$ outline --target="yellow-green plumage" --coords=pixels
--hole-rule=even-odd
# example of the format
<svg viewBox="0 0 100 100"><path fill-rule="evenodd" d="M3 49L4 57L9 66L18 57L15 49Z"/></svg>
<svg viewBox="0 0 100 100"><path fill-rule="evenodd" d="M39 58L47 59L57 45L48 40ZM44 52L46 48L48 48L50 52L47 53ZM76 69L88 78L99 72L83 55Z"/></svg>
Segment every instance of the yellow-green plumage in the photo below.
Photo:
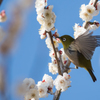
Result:
<svg viewBox="0 0 100 100"><path fill-rule="evenodd" d="M79 66L84 68L88 71L94 82L96 81L96 78L94 74L93 73L92 64L91 66L91 61L86 59L81 53L79 57L78 55L79 65Z"/></svg>
<svg viewBox="0 0 100 100"><path fill-rule="evenodd" d="M88 31L86 32L82 35L80 36L76 39L74 39L68 35L65 35L58 38L61 40L61 41L63 45L64 49L65 52L70 61L77 66L80 67L84 68L88 71L94 82L96 81L96 78L94 74L93 75L93 71L91 63L91 58L93 54L93 50L94 51L96 47L100 46L100 36L92 36L92 32L90 33L88 33Z"/></svg>

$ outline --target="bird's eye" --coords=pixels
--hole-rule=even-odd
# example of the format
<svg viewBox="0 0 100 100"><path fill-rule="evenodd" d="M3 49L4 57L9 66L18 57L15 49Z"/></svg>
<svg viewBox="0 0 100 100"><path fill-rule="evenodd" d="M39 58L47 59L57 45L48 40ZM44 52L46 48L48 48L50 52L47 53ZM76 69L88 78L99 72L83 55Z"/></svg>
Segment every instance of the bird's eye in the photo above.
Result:
<svg viewBox="0 0 100 100"><path fill-rule="evenodd" d="M66 41L66 38L63 38L63 41Z"/></svg>

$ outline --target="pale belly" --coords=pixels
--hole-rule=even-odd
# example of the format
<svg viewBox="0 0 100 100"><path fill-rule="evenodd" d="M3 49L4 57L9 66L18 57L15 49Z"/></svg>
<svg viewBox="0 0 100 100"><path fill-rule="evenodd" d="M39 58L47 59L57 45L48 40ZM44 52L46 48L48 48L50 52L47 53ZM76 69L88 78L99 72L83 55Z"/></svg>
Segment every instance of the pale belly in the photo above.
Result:
<svg viewBox="0 0 100 100"><path fill-rule="evenodd" d="M71 62L77 66L79 66L78 55L79 54L75 51L69 52L71 51L67 50L65 52L68 58Z"/></svg>

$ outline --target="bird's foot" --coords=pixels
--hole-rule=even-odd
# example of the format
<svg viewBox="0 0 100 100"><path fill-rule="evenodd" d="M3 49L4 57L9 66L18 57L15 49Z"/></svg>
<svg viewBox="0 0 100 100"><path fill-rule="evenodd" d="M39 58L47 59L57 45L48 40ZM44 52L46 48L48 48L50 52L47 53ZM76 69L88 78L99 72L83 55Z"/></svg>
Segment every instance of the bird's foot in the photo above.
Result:
<svg viewBox="0 0 100 100"><path fill-rule="evenodd" d="M74 67L69 67L69 69L77 69Z"/></svg>
<svg viewBox="0 0 100 100"><path fill-rule="evenodd" d="M78 69L78 66L75 66L75 69Z"/></svg>

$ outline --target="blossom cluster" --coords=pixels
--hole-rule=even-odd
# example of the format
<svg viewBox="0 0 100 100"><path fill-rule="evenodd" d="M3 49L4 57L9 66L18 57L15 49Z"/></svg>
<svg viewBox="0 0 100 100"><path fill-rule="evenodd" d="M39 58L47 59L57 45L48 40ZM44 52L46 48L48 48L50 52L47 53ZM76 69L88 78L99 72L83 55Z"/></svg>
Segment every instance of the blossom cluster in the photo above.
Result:
<svg viewBox="0 0 100 100"><path fill-rule="evenodd" d="M85 21L81 27L79 24L75 23L74 28L73 26L74 30L74 37L75 39L85 32L86 31L85 27L86 23ZM99 22L98 21L94 21L92 25L91 23L88 27L88 29L92 31L97 29L99 26Z"/></svg>
<svg viewBox="0 0 100 100"><path fill-rule="evenodd" d="M39 81L37 85L38 87L39 95L41 98L44 97L48 96L48 93L52 93L53 91L53 86L54 88L53 81L52 77L46 74L43 76L43 77L42 81Z"/></svg>
<svg viewBox="0 0 100 100"><path fill-rule="evenodd" d="M47 97L50 94L48 93L53 94L53 86L54 88L54 85L57 90L61 90L62 92L66 90L70 85L71 81L70 83L70 75L66 74L68 73L63 73L63 76L59 75L57 77L54 81L52 78L52 77L46 74L43 77L42 81L38 81L38 82L36 85L34 80L30 78L28 79L27 77L23 82L23 83L20 88L25 98L25 100L39 100L39 98ZM37 15L37 19L38 21L41 25L41 27L39 31L40 37L41 39L45 39L46 37L46 40L45 41L47 46L50 50L49 56L51 57L51 61L53 62L49 63L49 72L53 73L51 74L56 74L58 73L58 69L57 62L55 58L55 54L53 50L53 46L51 42L51 38L49 37L49 33L51 30L55 30L54 24L55 22L56 17L54 12L52 12L53 6L51 5L47 6L47 0L36 0L35 7L36 7ZM67 57L65 53L64 54L64 49L62 48L59 50L58 50L57 54L57 58L62 61L63 66L66 66L67 62ZM55 48L57 49L59 45L57 44L60 43L60 41L52 37ZM59 36L59 35L57 31L57 29L53 35L55 37Z"/></svg>
<svg viewBox="0 0 100 100"><path fill-rule="evenodd" d="M47 0L36 0L35 5L37 13L37 20L41 25L41 27L39 31L40 37L42 39L46 38L46 30L48 32L54 29L54 25L56 17L54 12L52 12L53 6L54 5L47 6Z"/></svg>
<svg viewBox="0 0 100 100"><path fill-rule="evenodd" d="M62 92L68 89L68 87L70 87L71 80L70 82L69 78L70 80L70 75L66 74L68 73L63 73L63 76L59 75L57 77L54 81L54 84L57 90L61 90Z"/></svg>
<svg viewBox="0 0 100 100"><path fill-rule="evenodd" d="M45 41L47 46L50 50L49 56L50 56L52 61L53 62L49 63L49 72L51 72L53 74L57 74L58 72L57 62L55 58L55 54L53 50L52 44L49 36L48 33L49 32L52 30L56 30L55 29L54 25L56 17L54 12L52 12L53 6L54 5L51 5L47 6L47 0L36 0L35 7L36 7L37 15L37 19L40 24L41 24L41 28L40 28L39 32L41 39L47 38L46 39ZM63 65L66 65L67 61L67 57L66 54L65 54L63 49L61 49L57 54L58 60L60 57L61 56L62 61ZM59 45L58 44L60 41L52 37L53 39L53 41L55 48L58 48ZM58 31L57 33L57 29L53 35L55 37L59 36Z"/></svg>
<svg viewBox="0 0 100 100"><path fill-rule="evenodd" d="M39 81L36 85L35 82L32 78L27 78L23 80L23 82L20 87L20 93L22 93L24 95L25 99L26 100L39 100L39 98L41 98L46 97L50 94L48 93L53 94L53 90L54 84L57 90L61 90L62 92L66 90L67 90L68 87L70 87L71 80L70 82L69 78L70 80L70 75L66 74L68 73L63 73L63 76L59 75L57 77L54 81L52 78L52 77L46 74L43 76L42 81Z"/></svg>
<svg viewBox="0 0 100 100"><path fill-rule="evenodd" d="M96 6L94 6L95 0L90 0L89 4L88 5L82 4L80 9L81 9L79 14L81 19L84 21L85 21L81 27L79 24L75 23L74 28L74 37L75 39L86 31L85 26L87 22L88 21L92 20L93 16L97 16L99 14L100 8L100 2L99 0L96 4ZM91 31L95 30L100 26L99 22L94 20L94 22L89 22L89 24L88 29Z"/></svg>
<svg viewBox="0 0 100 100"><path fill-rule="evenodd" d="M55 55L53 50L51 50L49 54L49 55L51 58L52 62L50 63L49 64L49 72L51 72L53 74L57 74L58 72L57 62L55 58ZM58 58L62 57L61 58L60 60L62 61L63 66L66 66L67 62L67 57L65 53L63 48L61 48L57 54Z"/></svg>
<svg viewBox="0 0 100 100"><path fill-rule="evenodd" d="M22 81L24 82L20 85L19 90L20 94L24 95L25 99L26 100L30 100L34 98L36 100L40 99L39 98L39 95L38 88L35 83L35 81L31 78L26 78Z"/></svg>
<svg viewBox="0 0 100 100"><path fill-rule="evenodd" d="M20 89L21 90L20 93L22 93L24 95L25 99L25 100L29 100L34 99L35 100L39 100L39 98L47 97L49 94L47 93L52 93L53 91L53 86L54 88L53 81L52 77L46 74L43 76L43 77L42 81L39 81L36 85L35 82L32 78L28 78L24 79L23 83L21 84Z"/></svg>
<svg viewBox="0 0 100 100"><path fill-rule="evenodd" d="M47 46L50 50L49 55L51 58L51 60L52 62L48 64L49 68L49 72L53 73L51 74L56 74L58 73L58 69L57 62L55 58L55 54L53 48L53 46L51 42L51 38L49 34L49 33L52 29L53 32L55 30L54 34L52 36L53 41L55 48L57 51L57 59L61 60L60 64L61 63L64 65L62 66L66 66L67 62L67 57L65 53L63 48L62 47L59 51L58 48L59 45L57 44L60 43L60 40L56 38L56 39L53 37L59 37L58 31L56 30L55 29L54 23L55 23L56 16L54 12L52 12L53 6L51 5L47 6L47 0L36 0L35 6L36 8L37 16L37 20L41 25L41 27L39 31L40 37L41 39L45 39L46 37L46 40L45 41ZM53 83L53 79L51 83L50 81L51 84L48 85L47 83L49 82L45 79L45 81L43 78L43 81L39 81L37 85L39 87L39 91L44 91L43 93L41 92L42 93L40 97L44 97L49 95L48 94L47 91L51 93L53 88L53 85L55 85L56 88L57 86L57 85L61 83L59 83L61 79L61 78L57 77L57 78ZM66 80L64 86L61 87L66 87L67 89L70 83L70 80L66 78L66 79L64 78ZM60 88L63 92L65 90L62 90L64 88ZM58 84L56 84L55 83L57 80L58 82ZM55 89L57 89L60 90L57 88ZM62 78L63 80L63 76ZM49 80L51 80L50 78Z"/></svg>
<svg viewBox="0 0 100 100"><path fill-rule="evenodd" d="M79 9L81 9L80 14L80 19L81 17L83 21L88 21L92 20L93 16L97 16L99 14L100 8L100 2L99 0L94 8L94 4L95 0L90 0L90 3L87 5L84 4L80 6L82 7Z"/></svg>

